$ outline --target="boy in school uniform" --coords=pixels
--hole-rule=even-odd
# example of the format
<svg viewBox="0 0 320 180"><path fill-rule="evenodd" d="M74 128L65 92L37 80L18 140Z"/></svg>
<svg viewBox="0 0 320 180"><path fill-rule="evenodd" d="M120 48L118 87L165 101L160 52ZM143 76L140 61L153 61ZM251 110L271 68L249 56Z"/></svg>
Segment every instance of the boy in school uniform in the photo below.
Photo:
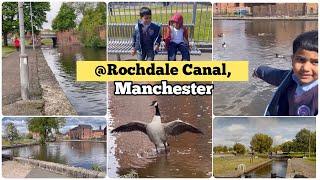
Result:
<svg viewBox="0 0 320 180"><path fill-rule="evenodd" d="M318 113L318 31L310 31L299 35L293 42L292 68L292 70L282 70L273 68L266 66L259 66L254 72L253 76L261 79L270 84L278 87L278 88L266 110L265 115L274 116L316 116Z"/></svg>
<svg viewBox="0 0 320 180"><path fill-rule="evenodd" d="M155 23L151 22L152 18L151 8L143 7L140 10L140 19L136 25L135 28L132 38L132 46L131 55L133 55L137 54L137 59L140 60L149 60L153 61L156 53L159 51L159 48L161 40L161 27Z"/></svg>

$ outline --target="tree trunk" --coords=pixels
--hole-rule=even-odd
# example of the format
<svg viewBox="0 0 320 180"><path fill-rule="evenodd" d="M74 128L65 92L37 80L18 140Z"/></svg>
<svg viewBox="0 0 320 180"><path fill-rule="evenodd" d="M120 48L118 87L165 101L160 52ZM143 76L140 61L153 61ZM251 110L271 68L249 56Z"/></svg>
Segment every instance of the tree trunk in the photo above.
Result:
<svg viewBox="0 0 320 180"><path fill-rule="evenodd" d="M7 35L7 33L5 31L3 34L4 46L8 46Z"/></svg>

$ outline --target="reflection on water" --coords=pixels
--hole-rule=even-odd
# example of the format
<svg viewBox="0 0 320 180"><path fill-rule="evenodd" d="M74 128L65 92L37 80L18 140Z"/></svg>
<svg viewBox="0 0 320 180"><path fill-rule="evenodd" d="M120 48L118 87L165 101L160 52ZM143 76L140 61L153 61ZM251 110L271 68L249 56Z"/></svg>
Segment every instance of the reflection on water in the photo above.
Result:
<svg viewBox="0 0 320 180"><path fill-rule="evenodd" d="M304 32L316 29L318 26L317 21L279 21L257 20L235 21L221 20L223 21L214 21L214 31L213 56L215 59L226 60L249 60L249 83L215 83L215 88L213 98L213 113L216 115L239 115L243 116L248 115L263 115L266 106L270 100L275 89L274 87L265 83L261 80L250 77L254 68L256 68L260 65L267 65L279 68L286 69L291 68L291 62L290 58L292 51L292 43L296 36ZM286 59L275 58L276 53L281 55L285 55ZM224 33L224 37L218 37L219 33ZM222 47L223 42L225 42L227 46L226 48Z"/></svg>
<svg viewBox="0 0 320 180"><path fill-rule="evenodd" d="M81 168L91 169L94 164L99 166L106 172L106 143L82 142L58 142L56 143L48 143L47 145L41 146L40 145L23 147L4 150L1 152L4 154L9 154L14 156L18 156L26 158L30 158L40 160L65 164L77 167L83 167Z"/></svg>
<svg viewBox="0 0 320 180"><path fill-rule="evenodd" d="M110 177L117 177L126 174L132 170L136 171L140 177L206 177L210 176L211 168L211 106L211 96L124 96L113 96L114 86L110 82L108 101L108 118L111 128L133 121L150 122L155 112L154 107L150 105L153 100L158 101L163 123L175 120L179 118L200 128L205 133L203 135L188 133L183 134L176 137L170 137L168 141L170 148L170 152L167 157L156 154L154 145L150 142L147 136L139 132L124 133L116 134L109 134L109 143L108 156L109 158L108 173Z"/></svg>
<svg viewBox="0 0 320 180"><path fill-rule="evenodd" d="M65 46L58 49L42 49L45 58L48 64L66 95L73 106L79 115L106 115L106 83L90 82L76 82L76 61L81 59L88 60L105 60L106 54L104 49L95 49L76 46Z"/></svg>
<svg viewBox="0 0 320 180"><path fill-rule="evenodd" d="M277 174L275 175L280 178L280 177L285 178L286 176L287 165L287 161L283 161L273 160L272 163L270 163L249 173L245 175L247 175L253 178L269 178L271 177L271 173L273 174Z"/></svg>

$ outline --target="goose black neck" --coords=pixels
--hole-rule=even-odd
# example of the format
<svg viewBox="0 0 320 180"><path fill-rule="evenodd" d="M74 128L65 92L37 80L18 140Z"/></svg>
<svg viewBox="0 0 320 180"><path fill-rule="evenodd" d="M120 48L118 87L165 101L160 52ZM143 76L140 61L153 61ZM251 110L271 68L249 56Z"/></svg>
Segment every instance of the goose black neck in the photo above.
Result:
<svg viewBox="0 0 320 180"><path fill-rule="evenodd" d="M155 116L156 114L156 116L160 116L160 111L158 105L155 106L156 110Z"/></svg>

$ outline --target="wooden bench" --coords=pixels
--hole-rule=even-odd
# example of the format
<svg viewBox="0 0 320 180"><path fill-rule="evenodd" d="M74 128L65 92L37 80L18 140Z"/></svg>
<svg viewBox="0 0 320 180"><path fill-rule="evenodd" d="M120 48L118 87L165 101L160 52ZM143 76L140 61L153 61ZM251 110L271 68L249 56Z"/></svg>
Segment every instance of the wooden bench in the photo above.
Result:
<svg viewBox="0 0 320 180"><path fill-rule="evenodd" d="M120 54L129 54L131 53L132 45L132 35L134 31L135 24L125 24L113 23L109 23L108 26L108 42L107 46L108 50L108 54L116 54L117 56L117 60L121 60ZM189 36L189 43L191 47L190 54L191 55L201 55L201 51L198 49L193 41L193 39L194 25L190 24L186 24L188 25L184 25L188 28ZM159 49L158 55L167 55L167 50L165 50L165 44L163 40L162 40L160 44L160 51ZM167 28L168 24L160 26L162 27L162 33L164 28ZM181 55L180 51L178 54Z"/></svg>

